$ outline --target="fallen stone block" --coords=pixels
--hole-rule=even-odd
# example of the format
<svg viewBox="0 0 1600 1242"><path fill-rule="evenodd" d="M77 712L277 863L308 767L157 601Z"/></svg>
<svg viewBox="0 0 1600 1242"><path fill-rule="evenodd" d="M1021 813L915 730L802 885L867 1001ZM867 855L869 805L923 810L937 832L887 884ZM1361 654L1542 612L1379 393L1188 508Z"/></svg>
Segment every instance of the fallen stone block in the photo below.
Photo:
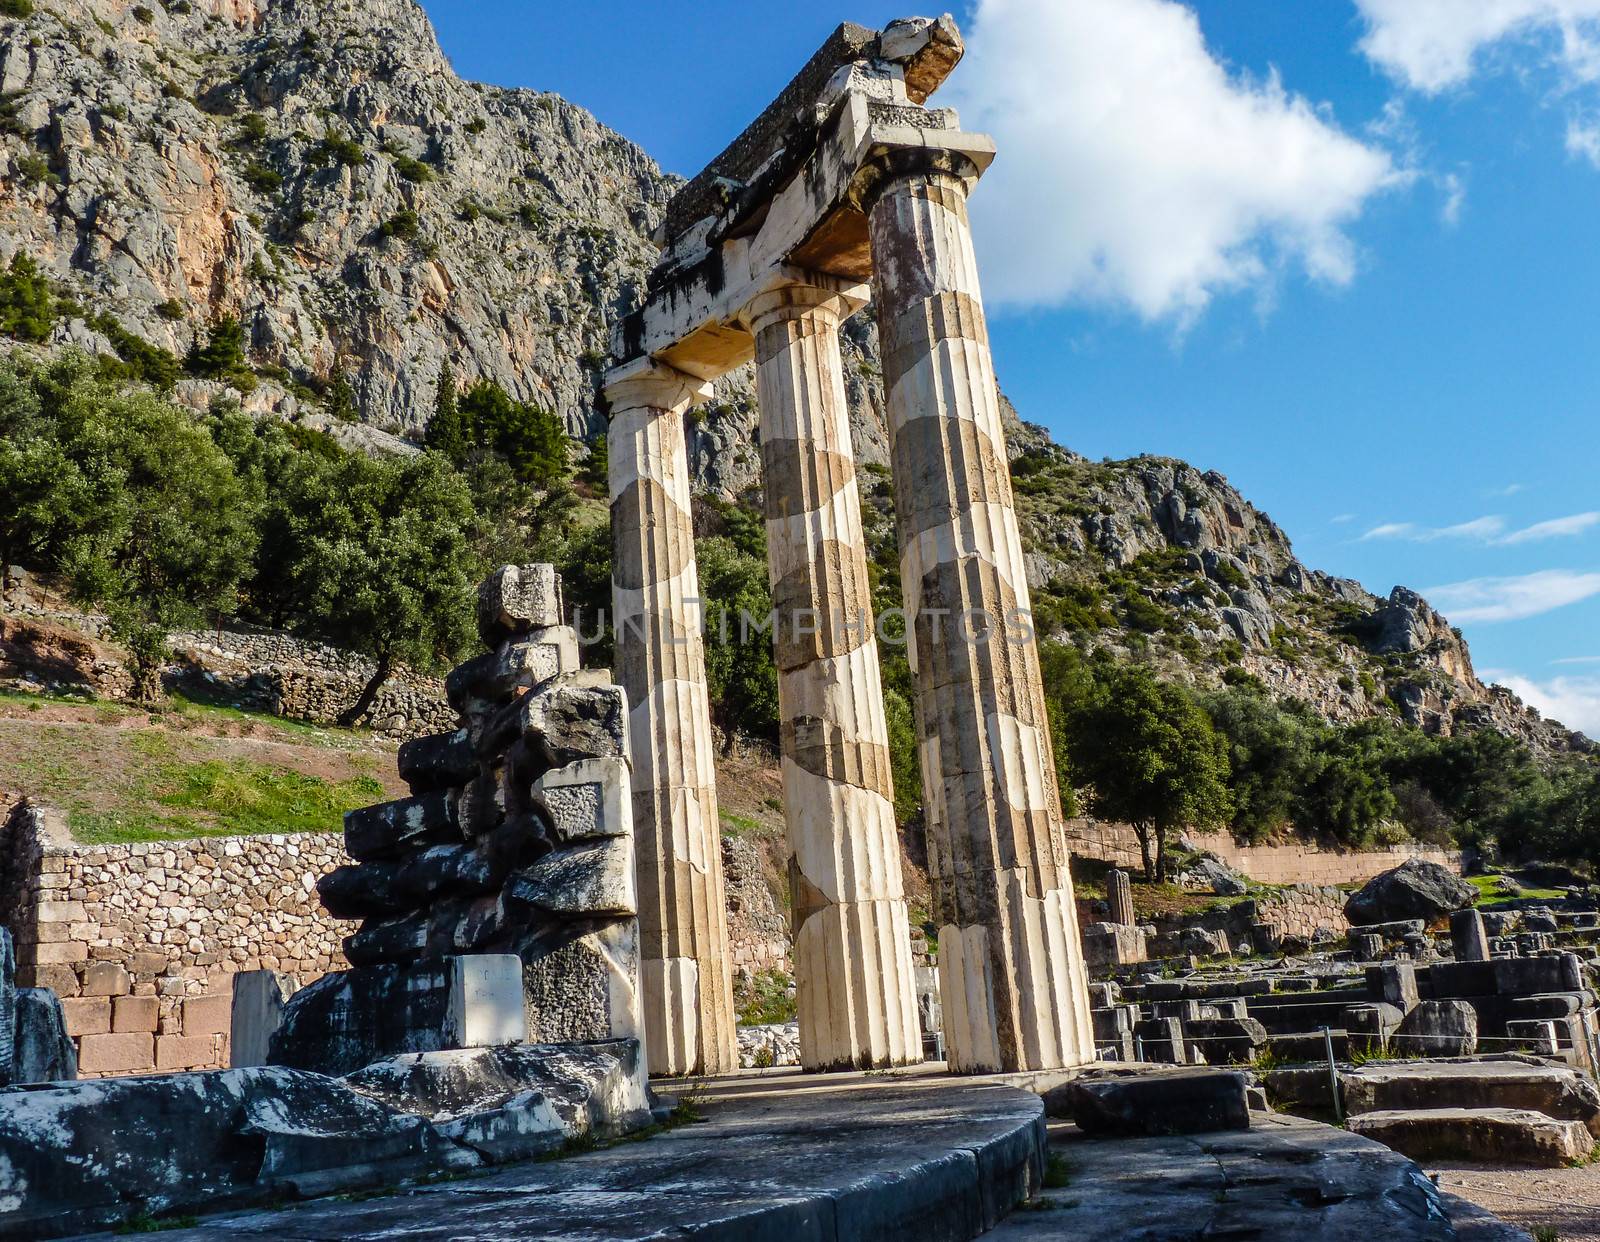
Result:
<svg viewBox="0 0 1600 1242"><path fill-rule="evenodd" d="M466 784L478 773L477 757L468 730L463 728L450 733L431 735L406 741L399 747L397 762L399 774L410 786L413 796Z"/></svg>
<svg viewBox="0 0 1600 1242"><path fill-rule="evenodd" d="M1484 918L1476 908L1468 907L1452 913L1450 921L1450 931L1455 959L1459 961L1476 961L1489 960L1489 951Z"/></svg>
<svg viewBox="0 0 1600 1242"><path fill-rule="evenodd" d="M67 1033L65 1017L60 999L48 989L18 989L15 994L15 1035L10 1080L11 1086L74 1080L77 1076L77 1055L73 1042Z"/></svg>
<svg viewBox="0 0 1600 1242"><path fill-rule="evenodd" d="M1460 1000L1431 1000L1421 1002L1403 1018L1397 1030L1399 1048L1405 1056L1469 1056L1477 1049L1478 1021L1476 1012L1470 1004Z"/></svg>
<svg viewBox="0 0 1600 1242"><path fill-rule="evenodd" d="M1445 867L1425 860L1413 858L1375 877L1347 900L1344 911L1352 925L1367 925L1407 919L1433 920L1474 902L1478 893L1473 886Z"/></svg>
<svg viewBox="0 0 1600 1242"><path fill-rule="evenodd" d="M1594 1138L1580 1122L1555 1119L1534 1111L1499 1108L1476 1110L1452 1108L1444 1109L1371 1112L1348 1117L1347 1126L1351 1132L1375 1140L1418 1161L1462 1159L1555 1168L1588 1158L1594 1150Z"/></svg>
<svg viewBox="0 0 1600 1242"><path fill-rule="evenodd" d="M567 843L595 838L632 836L633 829L627 762L619 757L581 760L544 772L533 785L533 792L560 842Z"/></svg>
<svg viewBox="0 0 1600 1242"><path fill-rule="evenodd" d="M1248 1076L1239 1071L1200 1069L1163 1071L1090 1071L1045 1094L1046 1110L1050 1115L1070 1117L1084 1132L1097 1136L1155 1136L1249 1129Z"/></svg>
<svg viewBox="0 0 1600 1242"><path fill-rule="evenodd" d="M1387 1051L1394 1034L1402 1024L1404 1015L1399 1008L1380 1002L1348 1006L1344 1012L1343 1022L1350 1050L1365 1055L1374 1055Z"/></svg>
<svg viewBox="0 0 1600 1242"><path fill-rule="evenodd" d="M507 903L521 903L563 916L620 917L636 913L633 853L629 840L602 840L548 854L538 862L512 875L506 886Z"/></svg>
<svg viewBox="0 0 1600 1242"><path fill-rule="evenodd" d="M345 845L348 853L360 862L394 858L406 851L428 843L456 843L462 840L456 798L446 791L436 791L427 794L356 809L346 813L344 820Z"/></svg>
<svg viewBox="0 0 1600 1242"><path fill-rule="evenodd" d="M1199 1052L1205 1063L1215 1065L1251 1062L1268 1041L1269 1037L1264 1026L1257 1020L1247 1017L1191 1020L1185 1024L1185 1033L1190 1047Z"/></svg>
<svg viewBox="0 0 1600 1242"><path fill-rule="evenodd" d="M1580 959L1569 951L1536 957L1498 958L1489 961L1440 962L1429 968L1429 978L1433 995L1438 998L1489 996L1495 995L1512 996L1558 992L1582 992L1585 986Z"/></svg>
<svg viewBox="0 0 1600 1242"><path fill-rule="evenodd" d="M1085 964L1092 971L1143 962L1146 958L1145 938L1137 927L1117 923L1104 922L1087 925L1081 935Z"/></svg>

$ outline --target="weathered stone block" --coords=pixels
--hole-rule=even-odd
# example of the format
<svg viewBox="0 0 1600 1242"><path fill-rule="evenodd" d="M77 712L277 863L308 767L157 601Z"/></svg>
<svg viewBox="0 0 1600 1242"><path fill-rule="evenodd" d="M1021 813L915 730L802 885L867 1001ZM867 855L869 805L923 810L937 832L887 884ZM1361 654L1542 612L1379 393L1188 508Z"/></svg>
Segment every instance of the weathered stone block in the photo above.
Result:
<svg viewBox="0 0 1600 1242"><path fill-rule="evenodd" d="M625 917L637 913L632 843L626 839L604 839L551 853L532 866L513 874L506 886L506 901L530 905L553 914L572 917Z"/></svg>
<svg viewBox="0 0 1600 1242"><path fill-rule="evenodd" d="M1046 1094L1046 1111L1055 1116L1069 1116L1085 1132L1098 1135L1153 1136L1249 1129L1248 1076L1239 1071L1196 1069L1127 1072L1091 1071Z"/></svg>
<svg viewBox="0 0 1600 1242"><path fill-rule="evenodd" d="M443 790L362 808L346 813L344 823L346 848L352 857L362 862L397 857L403 852L425 844L458 842L462 841L456 797Z"/></svg>
<svg viewBox="0 0 1600 1242"><path fill-rule="evenodd" d="M1412 1056L1470 1056L1477 1048L1478 1018L1472 1006L1461 1000L1421 1001L1401 1022L1397 1032L1403 1053Z"/></svg>
<svg viewBox="0 0 1600 1242"><path fill-rule="evenodd" d="M1498 1108L1476 1110L1442 1109L1419 1111L1382 1111L1351 1116L1346 1120L1349 1131L1383 1143L1415 1160L1431 1162L1456 1159L1549 1167L1558 1167L1587 1159L1594 1151L1594 1139L1580 1122L1557 1120L1536 1112Z"/></svg>
<svg viewBox="0 0 1600 1242"><path fill-rule="evenodd" d="M1476 908L1468 907L1451 913L1450 928L1455 960L1462 962L1488 960L1489 954L1484 918Z"/></svg>
<svg viewBox="0 0 1600 1242"><path fill-rule="evenodd" d="M450 958L450 993L444 1035L445 1047L464 1049L525 1042L527 1035L527 1022L524 1004L521 960L513 954L476 954Z"/></svg>
<svg viewBox="0 0 1600 1242"><path fill-rule="evenodd" d="M288 974L270 970L239 972L233 984L230 1018L230 1066L236 1068L267 1064L271 1037L281 1024L285 1005L297 989L296 981Z"/></svg>
<svg viewBox="0 0 1600 1242"><path fill-rule="evenodd" d="M159 1013L159 1000L155 997L118 996L111 1001L112 1009L111 1028L114 1033L145 1032L156 1032Z"/></svg>
<svg viewBox="0 0 1600 1242"><path fill-rule="evenodd" d="M84 1035L79 1041L79 1073L124 1073L154 1070L154 1035L147 1033L98 1033Z"/></svg>
<svg viewBox="0 0 1600 1242"><path fill-rule="evenodd" d="M631 919L582 933L582 924L568 927L560 937L532 936L518 949L524 963L524 990L529 1040L538 1044L618 1038L643 1038L638 975L638 928Z"/></svg>
<svg viewBox="0 0 1600 1242"><path fill-rule="evenodd" d="M183 1034L187 1036L207 1036L227 1033L231 1022L232 998L226 994L186 998L183 1003Z"/></svg>
<svg viewBox="0 0 1600 1242"><path fill-rule="evenodd" d="M1089 924L1081 933L1085 964L1091 971L1140 962L1146 960L1145 937L1138 927L1113 922Z"/></svg>
<svg viewBox="0 0 1600 1242"><path fill-rule="evenodd" d="M1419 997L1414 964L1407 962L1392 962L1367 967L1366 981L1369 998L1394 1007L1403 1014L1410 1011L1418 1002Z"/></svg>
<svg viewBox="0 0 1600 1242"><path fill-rule="evenodd" d="M157 1035L155 1046L156 1069L161 1070L183 1070L214 1067L217 1062L217 1038L212 1036Z"/></svg>
<svg viewBox="0 0 1600 1242"><path fill-rule="evenodd" d="M68 1034L75 1037L85 1035L108 1033L111 1029L111 999L106 997L77 997L64 999L61 1003L64 1014Z"/></svg>
<svg viewBox="0 0 1600 1242"><path fill-rule="evenodd" d="M21 989L16 992L15 1039L10 1085L20 1085L71 1080L77 1078L77 1060L76 1051L66 1028L65 1016L59 998L52 992L42 989Z"/></svg>
<svg viewBox="0 0 1600 1242"><path fill-rule="evenodd" d="M559 579L552 565L503 566L480 585L477 603L478 632L486 646L495 647L505 640L541 627L562 625L562 603Z"/></svg>
<svg viewBox="0 0 1600 1242"><path fill-rule="evenodd" d="M16 995L15 982L16 964L12 940L9 932L0 927L0 1087L11 1083L15 1050L16 1008Z"/></svg>
<svg viewBox="0 0 1600 1242"><path fill-rule="evenodd" d="M427 736L407 741L400 746L397 759L399 775L406 781L415 795L467 784L478 772L477 758L468 730L463 728L450 733Z"/></svg>
<svg viewBox="0 0 1600 1242"><path fill-rule="evenodd" d="M559 841L570 842L599 837L631 837L633 831L628 764L622 757L580 760L545 772L533 785L534 794L544 808Z"/></svg>

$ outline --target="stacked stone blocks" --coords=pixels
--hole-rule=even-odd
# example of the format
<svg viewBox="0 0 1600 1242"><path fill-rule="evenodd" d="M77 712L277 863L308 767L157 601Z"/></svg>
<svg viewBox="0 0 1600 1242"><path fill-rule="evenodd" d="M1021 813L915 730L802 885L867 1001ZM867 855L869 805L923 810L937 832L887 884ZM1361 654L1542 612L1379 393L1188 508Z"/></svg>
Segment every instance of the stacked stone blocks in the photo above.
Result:
<svg viewBox="0 0 1600 1242"><path fill-rule="evenodd" d="M478 597L479 632L489 650L452 670L445 685L459 716L457 730L407 742L397 759L412 796L350 812L345 819L345 847L355 860L320 879L316 889L332 915L362 920L343 946L353 969L327 975L290 997L268 1049L271 1062L307 1068L355 1067L389 1055L463 1046L455 1017L464 963L503 953L521 961L525 1037L537 1044L638 1037L638 936L625 696L604 674L579 671L575 632L563 624L559 581L549 565L506 566L484 582Z"/></svg>

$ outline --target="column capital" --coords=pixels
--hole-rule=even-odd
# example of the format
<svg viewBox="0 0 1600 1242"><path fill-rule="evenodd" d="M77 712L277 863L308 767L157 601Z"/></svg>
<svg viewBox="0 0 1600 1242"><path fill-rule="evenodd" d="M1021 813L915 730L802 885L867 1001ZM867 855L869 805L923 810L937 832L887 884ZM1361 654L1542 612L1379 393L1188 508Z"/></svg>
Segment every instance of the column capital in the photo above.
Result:
<svg viewBox="0 0 1600 1242"><path fill-rule="evenodd" d="M604 376L603 394L613 410L648 407L665 410L678 409L710 398L714 390L711 383L666 365L646 356L611 368Z"/></svg>
<svg viewBox="0 0 1600 1242"><path fill-rule="evenodd" d="M742 309L738 317L754 335L770 323L816 315L830 316L837 324L865 306L870 299L870 287L824 273L786 268L779 273L779 277L751 299Z"/></svg>
<svg viewBox="0 0 1600 1242"><path fill-rule="evenodd" d="M953 146L895 146L878 147L862 163L849 186L848 197L864 214L869 214L876 201L893 185L912 180L939 180L960 185L963 195L970 192L988 163L981 149L966 150ZM992 156L992 145L985 140L988 152ZM962 139L975 137L962 134Z"/></svg>

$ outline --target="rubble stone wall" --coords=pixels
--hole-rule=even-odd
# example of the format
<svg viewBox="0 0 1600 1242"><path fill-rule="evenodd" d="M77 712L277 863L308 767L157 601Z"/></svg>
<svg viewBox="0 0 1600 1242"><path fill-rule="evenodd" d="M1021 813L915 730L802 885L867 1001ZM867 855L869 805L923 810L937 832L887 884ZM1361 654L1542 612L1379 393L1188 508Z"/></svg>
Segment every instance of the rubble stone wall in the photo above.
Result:
<svg viewBox="0 0 1600 1242"><path fill-rule="evenodd" d="M180 684L188 683L203 691L220 691L242 704L292 719L331 725L356 699L376 667L371 661L345 650L272 631L240 629L199 633L175 633L168 639L182 662L173 675ZM380 689L365 722L374 730L402 738L455 729L456 714L447 701L442 680L398 668Z"/></svg>
<svg viewBox="0 0 1600 1242"><path fill-rule="evenodd" d="M270 835L113 845L74 844L58 816L23 803L12 809L0 831L0 915L16 941L18 984L53 988L61 997L83 1077L227 1066L233 974L266 967L297 975L301 985L347 964L339 946L355 925L332 920L320 908L314 885L318 877L347 860L339 834Z"/></svg>
<svg viewBox="0 0 1600 1242"><path fill-rule="evenodd" d="M1460 870L1460 852L1410 844L1374 851L1349 851L1324 848L1314 842L1304 841L1267 845L1242 845L1226 833L1188 834L1195 846L1217 855L1224 863L1259 883L1283 885L1305 884L1326 886L1364 882L1415 857ZM1131 825L1075 817L1067 821L1067 843L1071 853L1138 871L1142 866L1138 842Z"/></svg>

